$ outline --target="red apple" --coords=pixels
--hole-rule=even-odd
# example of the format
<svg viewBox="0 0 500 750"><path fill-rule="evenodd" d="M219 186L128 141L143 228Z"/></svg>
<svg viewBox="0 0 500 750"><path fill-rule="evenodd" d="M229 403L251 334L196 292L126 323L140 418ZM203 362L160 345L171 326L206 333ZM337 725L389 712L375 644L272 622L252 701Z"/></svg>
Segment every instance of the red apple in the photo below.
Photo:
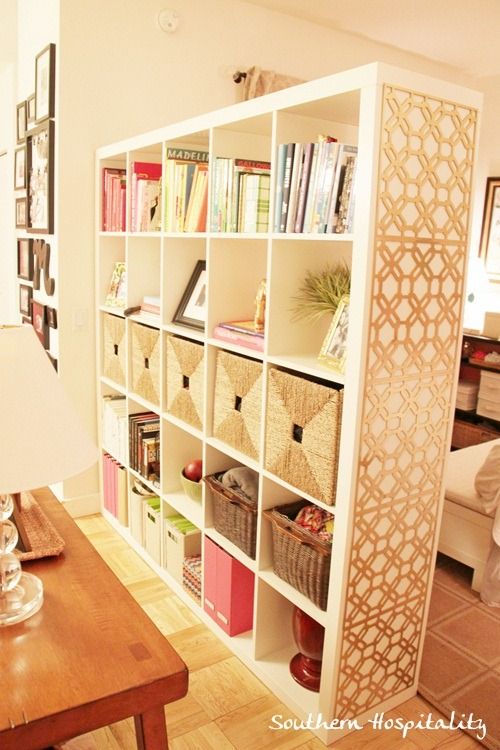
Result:
<svg viewBox="0 0 500 750"><path fill-rule="evenodd" d="M185 477L190 480L195 482L199 482L202 477L202 459L196 459L191 461L184 467L183 472Z"/></svg>

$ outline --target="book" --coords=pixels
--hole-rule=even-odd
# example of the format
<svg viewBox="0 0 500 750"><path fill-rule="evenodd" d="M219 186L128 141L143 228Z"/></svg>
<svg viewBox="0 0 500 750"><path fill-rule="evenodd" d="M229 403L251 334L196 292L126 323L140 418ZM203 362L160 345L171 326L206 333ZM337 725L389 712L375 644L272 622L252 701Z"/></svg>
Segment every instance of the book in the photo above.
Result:
<svg viewBox="0 0 500 750"><path fill-rule="evenodd" d="M290 194L290 189L294 155L295 143L289 143L287 146L283 179L282 193L281 212L279 232L285 232L286 228L288 209L288 205Z"/></svg>
<svg viewBox="0 0 500 750"><path fill-rule="evenodd" d="M265 175L270 178L270 162L254 160L217 157L215 161L212 179L212 210L210 222L211 231L215 232L258 231L255 226L265 226L267 230L269 206L266 194L267 180L262 183L262 191L260 199L258 193L259 175ZM258 223L256 217L259 213ZM259 204L261 209L256 209Z"/></svg>
<svg viewBox="0 0 500 750"><path fill-rule="evenodd" d="M221 325L214 327L213 334L214 338L232 343L233 344L260 351L264 351L264 338L260 336L229 329Z"/></svg>
<svg viewBox="0 0 500 750"><path fill-rule="evenodd" d="M137 232L156 231L160 230L160 202L162 167L161 163L138 161L132 161L131 166L131 210L130 223L131 231Z"/></svg>
<svg viewBox="0 0 500 750"><path fill-rule="evenodd" d="M217 324L221 327L234 331L264 338L264 331L257 331L255 328L254 320L247 319L249 320L239 320L223 322Z"/></svg>
<svg viewBox="0 0 500 750"><path fill-rule="evenodd" d="M104 304L110 307L125 308L126 302L126 264L122 261L117 261L114 266Z"/></svg>
<svg viewBox="0 0 500 750"><path fill-rule="evenodd" d="M164 231L177 232L191 232L204 231L206 227L206 217L203 221L202 211L206 211L206 204L208 193L208 151L186 148L168 147L166 157L165 176L163 188L164 222Z"/></svg>
<svg viewBox="0 0 500 750"><path fill-rule="evenodd" d="M102 227L103 231L125 231L126 227L125 198L126 196L126 170L121 168L104 167L102 171Z"/></svg>
<svg viewBox="0 0 500 750"><path fill-rule="evenodd" d="M332 186L327 219L326 232L331 233L335 232L338 216L338 212L340 207L340 203L345 176L348 158L357 155L357 146L346 144L340 144L338 157L334 180Z"/></svg>

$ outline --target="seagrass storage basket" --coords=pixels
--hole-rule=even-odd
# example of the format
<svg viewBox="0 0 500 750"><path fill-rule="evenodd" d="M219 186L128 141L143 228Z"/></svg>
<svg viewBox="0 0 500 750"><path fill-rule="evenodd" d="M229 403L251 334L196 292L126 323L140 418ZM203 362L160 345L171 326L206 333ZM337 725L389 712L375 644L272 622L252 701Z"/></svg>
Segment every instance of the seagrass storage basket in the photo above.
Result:
<svg viewBox="0 0 500 750"><path fill-rule="evenodd" d="M233 489L224 486L221 481L223 472L202 477L210 491L213 503L214 528L232 542L248 556L255 560L256 552L257 503L244 496Z"/></svg>
<svg viewBox="0 0 500 750"><path fill-rule="evenodd" d="M259 459L260 419L262 399L262 363L246 357L236 355L222 350L217 351L213 417L213 435L253 459Z"/></svg>
<svg viewBox="0 0 500 750"><path fill-rule="evenodd" d="M103 376L108 378L119 385L125 386L126 356L125 329L125 319L111 314L103 314Z"/></svg>
<svg viewBox="0 0 500 750"><path fill-rule="evenodd" d="M190 341L174 335L167 335L166 340L166 390L167 412L200 430L203 426L203 391L204 369L204 344Z"/></svg>
<svg viewBox="0 0 500 750"><path fill-rule="evenodd" d="M156 405L160 405L160 339L158 330L138 323L131 322L130 326L131 336L131 388L133 392Z"/></svg>
<svg viewBox="0 0 500 750"><path fill-rule="evenodd" d="M265 468L298 489L328 504L334 504L338 469L338 453L340 437L343 399L343 389L336 389L305 377L301 377L276 369L270 369L268 375L266 433Z"/></svg>
<svg viewBox="0 0 500 750"><path fill-rule="evenodd" d="M331 554L332 545L317 536L293 521L300 509L309 503L304 500L300 500L293 503L263 511L265 517L271 522L272 530L273 558L273 567L275 574L284 580L308 598L322 610L327 610L327 603Z"/></svg>

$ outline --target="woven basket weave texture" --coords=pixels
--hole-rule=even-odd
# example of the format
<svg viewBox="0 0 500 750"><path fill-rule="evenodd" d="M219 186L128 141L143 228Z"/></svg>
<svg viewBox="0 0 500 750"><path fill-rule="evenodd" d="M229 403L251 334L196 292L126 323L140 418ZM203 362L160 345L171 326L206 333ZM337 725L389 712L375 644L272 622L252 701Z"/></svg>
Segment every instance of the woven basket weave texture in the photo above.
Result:
<svg viewBox="0 0 500 750"><path fill-rule="evenodd" d="M133 392L156 405L160 405L160 339L158 330L136 323L131 323L131 379Z"/></svg>
<svg viewBox="0 0 500 750"><path fill-rule="evenodd" d="M203 391L204 369L204 346L169 334L166 341L166 370L167 382L166 391L168 412L196 428L201 429L203 424Z"/></svg>
<svg viewBox="0 0 500 750"><path fill-rule="evenodd" d="M265 468L300 490L328 504L334 504L338 469L338 454L343 397L343 391L275 369L269 370L267 404Z"/></svg>
<svg viewBox="0 0 500 750"><path fill-rule="evenodd" d="M255 560L256 550L257 504L243 497L233 490L224 486L221 481L222 473L204 477L205 482L209 488L213 503L214 528L222 534L250 557Z"/></svg>
<svg viewBox="0 0 500 750"><path fill-rule="evenodd" d="M125 320L117 316L106 313L103 317L103 375L119 385L125 386L126 353L125 336Z"/></svg>
<svg viewBox="0 0 500 750"><path fill-rule="evenodd" d="M262 397L262 363L220 350L217 353L214 402L213 435L251 458L259 459L260 421Z"/></svg>

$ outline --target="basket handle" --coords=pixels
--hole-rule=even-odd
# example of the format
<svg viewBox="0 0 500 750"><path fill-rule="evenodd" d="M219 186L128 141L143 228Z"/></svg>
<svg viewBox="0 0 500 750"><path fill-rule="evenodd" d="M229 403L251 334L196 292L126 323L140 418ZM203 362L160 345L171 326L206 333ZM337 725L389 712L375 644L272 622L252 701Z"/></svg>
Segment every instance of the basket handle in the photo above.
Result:
<svg viewBox="0 0 500 750"><path fill-rule="evenodd" d="M296 534L292 528L287 525L283 525L282 528L285 533L293 539L299 543L304 546L309 547L320 553L324 555L329 555L331 551L324 548L320 540L316 541L310 540L312 541L307 540Z"/></svg>

